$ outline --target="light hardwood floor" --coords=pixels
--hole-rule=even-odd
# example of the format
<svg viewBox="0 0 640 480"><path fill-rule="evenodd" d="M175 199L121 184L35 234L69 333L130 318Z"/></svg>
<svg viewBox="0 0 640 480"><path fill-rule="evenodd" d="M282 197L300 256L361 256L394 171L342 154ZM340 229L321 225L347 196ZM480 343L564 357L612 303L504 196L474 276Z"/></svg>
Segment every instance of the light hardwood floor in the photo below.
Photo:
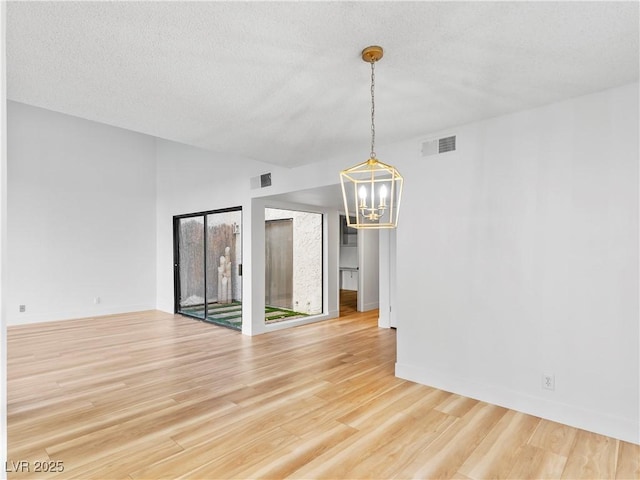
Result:
<svg viewBox="0 0 640 480"><path fill-rule="evenodd" d="M250 338L224 328L157 311L14 327L8 330L8 394L9 478L147 479L290 478L386 478L521 479L528 478L639 479L640 447L403 380L394 377L395 330L377 329L377 312L358 313L345 304L342 318ZM36 460L63 461L63 473L33 473ZM28 461L32 472L14 473L11 462Z"/></svg>

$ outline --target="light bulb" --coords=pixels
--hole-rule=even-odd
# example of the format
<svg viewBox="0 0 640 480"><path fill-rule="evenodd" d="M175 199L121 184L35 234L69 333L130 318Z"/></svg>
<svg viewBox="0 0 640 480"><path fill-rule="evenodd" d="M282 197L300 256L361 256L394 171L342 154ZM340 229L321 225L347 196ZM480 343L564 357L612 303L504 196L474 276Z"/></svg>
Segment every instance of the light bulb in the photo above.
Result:
<svg viewBox="0 0 640 480"><path fill-rule="evenodd" d="M386 202L387 190L386 185L383 184L380 188L379 192L380 196L380 202L379 209L384 210L386 207Z"/></svg>
<svg viewBox="0 0 640 480"><path fill-rule="evenodd" d="M360 203L359 208L361 209L365 209L366 207L366 200L367 194L365 186L364 185L360 187L359 192Z"/></svg>

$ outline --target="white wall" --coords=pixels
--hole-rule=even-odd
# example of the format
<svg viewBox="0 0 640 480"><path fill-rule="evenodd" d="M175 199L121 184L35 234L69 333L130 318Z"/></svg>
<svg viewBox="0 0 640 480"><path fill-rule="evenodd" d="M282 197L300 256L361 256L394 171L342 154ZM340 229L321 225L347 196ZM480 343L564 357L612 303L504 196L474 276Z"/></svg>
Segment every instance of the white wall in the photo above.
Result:
<svg viewBox="0 0 640 480"><path fill-rule="evenodd" d="M376 230L360 230L358 233L358 253L359 259L357 307L357 311L367 311L379 308L379 267L380 263L379 254L379 240L380 232Z"/></svg>
<svg viewBox="0 0 640 480"><path fill-rule="evenodd" d="M394 307L397 301L396 299L397 271L396 264L397 260L396 239L397 229L380 230L379 243L379 313L378 326L382 328L397 327L397 311Z"/></svg>
<svg viewBox="0 0 640 480"><path fill-rule="evenodd" d="M152 137L14 102L8 102L8 289L6 300L8 324L16 324L101 315L155 308L155 141ZM19 313L20 304L26 305L26 312ZM100 296L100 304L93 303Z"/></svg>
<svg viewBox="0 0 640 480"><path fill-rule="evenodd" d="M340 245L340 267L353 268L358 268L358 246L356 244L348 246Z"/></svg>
<svg viewBox="0 0 640 480"><path fill-rule="evenodd" d="M398 347L396 373L400 377L633 442L640 442L638 267L638 85L635 84L446 131L458 135L458 152L421 159L418 144L397 146L391 159L407 179L397 240L397 274ZM541 389L543 373L555 374L555 391Z"/></svg>

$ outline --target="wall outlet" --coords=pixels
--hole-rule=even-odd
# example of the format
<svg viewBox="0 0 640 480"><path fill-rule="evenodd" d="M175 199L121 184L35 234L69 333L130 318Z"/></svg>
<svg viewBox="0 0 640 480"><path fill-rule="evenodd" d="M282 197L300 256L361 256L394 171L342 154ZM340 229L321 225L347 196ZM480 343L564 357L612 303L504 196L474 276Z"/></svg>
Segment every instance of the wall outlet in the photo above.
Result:
<svg viewBox="0 0 640 480"><path fill-rule="evenodd" d="M94 300L94 304L100 304L101 302L101 298L99 297L95 297Z"/></svg>
<svg viewBox="0 0 640 480"><path fill-rule="evenodd" d="M551 390L555 390L555 375L553 374L543 374L542 377L542 388L544 389Z"/></svg>
<svg viewBox="0 0 640 480"><path fill-rule="evenodd" d="M26 312L26 305L19 305L19 312L22 313Z"/></svg>

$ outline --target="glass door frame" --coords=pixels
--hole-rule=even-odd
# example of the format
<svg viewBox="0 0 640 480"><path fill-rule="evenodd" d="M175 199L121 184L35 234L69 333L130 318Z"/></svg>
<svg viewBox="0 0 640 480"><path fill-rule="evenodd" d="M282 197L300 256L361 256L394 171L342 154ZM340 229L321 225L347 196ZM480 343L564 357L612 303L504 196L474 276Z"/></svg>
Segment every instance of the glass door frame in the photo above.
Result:
<svg viewBox="0 0 640 480"><path fill-rule="evenodd" d="M207 318L208 312L207 283L207 249L208 245L207 240L208 227L207 222L208 215L240 211L241 218L240 227L242 232L242 206L190 213L188 214L174 215L172 224L173 228L173 259L174 281L174 313L186 316L203 321ZM181 294L180 283L180 220L194 217L203 217L203 268L204 276L203 280L204 290L204 319L198 316L181 310L180 305L180 298ZM239 274L242 278L242 264L239 264Z"/></svg>

